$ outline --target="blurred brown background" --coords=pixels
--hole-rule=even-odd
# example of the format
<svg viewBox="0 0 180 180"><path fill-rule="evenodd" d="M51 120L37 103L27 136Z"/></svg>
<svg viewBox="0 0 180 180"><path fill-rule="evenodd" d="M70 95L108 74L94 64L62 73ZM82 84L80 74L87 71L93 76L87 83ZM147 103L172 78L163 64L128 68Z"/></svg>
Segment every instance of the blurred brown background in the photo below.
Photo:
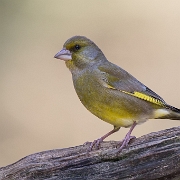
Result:
<svg viewBox="0 0 180 180"><path fill-rule="evenodd" d="M33 0L29 1L19 0L0 0L0 7L0 115L0 167L14 162L27 155L37 152L51 149L68 147L82 144L87 141L91 141L103 135L114 127L100 120L86 110L80 102L74 90L69 70L68 70L63 62L52 57L62 48L64 42L73 35L84 35L93 40L103 51L108 59L125 69L149 87L159 94L169 103L180 108L180 49L180 1L176 0L172 1L166 0L120 0L103 0L99 1L95 0L88 1L80 0L52 0ZM158 120L151 120L146 123L135 128L132 135L140 136L152 132L180 125L180 121ZM119 140L123 138L128 129L123 129L108 138L110 140Z"/></svg>

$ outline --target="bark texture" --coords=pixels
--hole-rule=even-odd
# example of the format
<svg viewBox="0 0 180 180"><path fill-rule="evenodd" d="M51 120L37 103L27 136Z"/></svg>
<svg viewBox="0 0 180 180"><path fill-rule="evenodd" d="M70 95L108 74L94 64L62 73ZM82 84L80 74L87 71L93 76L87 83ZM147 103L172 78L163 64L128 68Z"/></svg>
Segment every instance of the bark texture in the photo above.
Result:
<svg viewBox="0 0 180 180"><path fill-rule="evenodd" d="M88 154L86 149L90 146L88 143L80 146L62 149L51 150L30 155L13 164L0 168L0 180L42 180L46 179L51 180L59 179L66 180L138 180L180 180L180 127L176 127L170 129L148 134L134 140L132 140L128 147L124 149L121 153L117 153L116 146L118 142L113 141L103 142L99 150L94 150Z"/></svg>

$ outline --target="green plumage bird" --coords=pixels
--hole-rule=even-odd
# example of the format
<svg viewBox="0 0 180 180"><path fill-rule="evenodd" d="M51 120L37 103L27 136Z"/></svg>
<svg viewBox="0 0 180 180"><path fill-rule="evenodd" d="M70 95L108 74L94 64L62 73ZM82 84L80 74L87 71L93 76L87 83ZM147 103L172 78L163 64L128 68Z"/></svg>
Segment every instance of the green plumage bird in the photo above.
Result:
<svg viewBox="0 0 180 180"><path fill-rule="evenodd" d="M129 131L122 142L118 151L121 151L129 142L132 137L130 135L135 126L149 119L165 119L180 120L180 110L174 107L169 105L158 95L139 81L126 71L114 64L108 61L103 53L93 41L83 36L74 36L66 41L62 50L57 53L54 57L65 61L66 65L71 70L74 87L79 98L82 103L89 111L102 120L113 125L114 129L95 141L91 143L89 151L94 147L99 147L100 143L107 137L121 128L119 127L131 127Z"/></svg>

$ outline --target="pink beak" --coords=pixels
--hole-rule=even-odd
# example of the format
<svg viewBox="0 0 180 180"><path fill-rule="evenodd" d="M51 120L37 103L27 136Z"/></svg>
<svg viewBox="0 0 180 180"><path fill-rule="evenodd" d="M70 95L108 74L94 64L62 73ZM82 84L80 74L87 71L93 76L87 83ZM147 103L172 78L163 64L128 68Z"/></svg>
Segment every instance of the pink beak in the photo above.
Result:
<svg viewBox="0 0 180 180"><path fill-rule="evenodd" d="M54 57L55 58L60 59L65 61L70 60L72 59L72 55L70 51L64 48L62 50L57 53Z"/></svg>

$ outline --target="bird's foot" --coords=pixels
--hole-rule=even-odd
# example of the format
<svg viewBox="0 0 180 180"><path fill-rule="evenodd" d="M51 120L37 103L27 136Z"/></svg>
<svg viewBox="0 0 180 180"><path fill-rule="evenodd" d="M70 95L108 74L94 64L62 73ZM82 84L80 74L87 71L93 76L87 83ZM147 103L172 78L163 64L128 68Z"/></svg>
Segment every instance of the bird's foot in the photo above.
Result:
<svg viewBox="0 0 180 180"><path fill-rule="evenodd" d="M128 133L123 140L118 143L117 148L117 152L121 152L123 148L127 147L129 143L132 139L136 139L136 137L134 136L130 136Z"/></svg>
<svg viewBox="0 0 180 180"><path fill-rule="evenodd" d="M89 149L88 147L88 152L92 151L93 147L97 150L97 148L98 150L100 145L103 141L103 138L102 137L98 139L93 141L94 142L91 142Z"/></svg>

